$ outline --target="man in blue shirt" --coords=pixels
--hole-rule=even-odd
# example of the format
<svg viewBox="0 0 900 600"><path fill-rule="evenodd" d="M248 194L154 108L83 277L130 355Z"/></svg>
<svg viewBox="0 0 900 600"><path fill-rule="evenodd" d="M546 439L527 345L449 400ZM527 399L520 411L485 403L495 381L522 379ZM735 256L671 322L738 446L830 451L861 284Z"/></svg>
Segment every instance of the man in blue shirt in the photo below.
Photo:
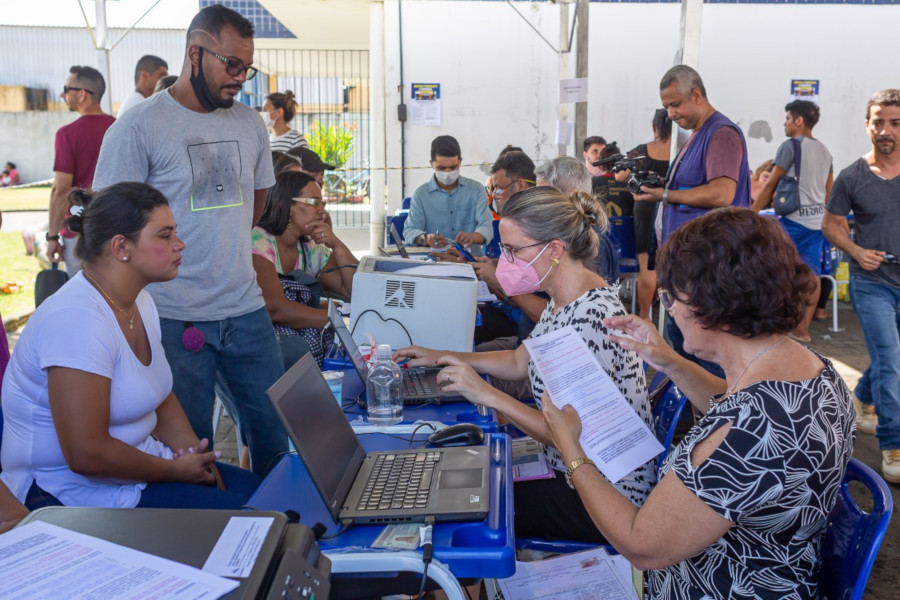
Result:
<svg viewBox="0 0 900 600"><path fill-rule="evenodd" d="M481 245L489 243L493 236L492 222L486 192L482 184L474 180L460 176L461 154L457 140L451 136L439 136L433 140L431 147L431 164L435 174L429 181L418 188L413 195L403 235L405 243L412 245L432 246L442 238L455 240L465 247L474 246L472 254L481 255Z"/></svg>

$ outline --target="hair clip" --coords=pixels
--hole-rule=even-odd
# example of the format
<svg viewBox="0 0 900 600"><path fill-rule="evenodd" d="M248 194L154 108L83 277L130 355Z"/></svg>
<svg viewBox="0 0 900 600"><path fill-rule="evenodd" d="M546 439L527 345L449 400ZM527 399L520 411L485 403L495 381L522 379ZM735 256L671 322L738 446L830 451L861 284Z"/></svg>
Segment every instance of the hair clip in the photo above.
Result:
<svg viewBox="0 0 900 600"><path fill-rule="evenodd" d="M73 205L69 210L70 215L73 216L77 217L81 217L84 209L84 207L80 205Z"/></svg>

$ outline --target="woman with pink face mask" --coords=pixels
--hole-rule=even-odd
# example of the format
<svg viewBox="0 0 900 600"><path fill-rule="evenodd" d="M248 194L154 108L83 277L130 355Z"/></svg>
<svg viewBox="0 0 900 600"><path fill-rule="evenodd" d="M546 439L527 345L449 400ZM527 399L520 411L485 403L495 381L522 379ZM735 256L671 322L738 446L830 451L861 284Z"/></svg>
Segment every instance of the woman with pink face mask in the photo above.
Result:
<svg viewBox="0 0 900 600"><path fill-rule="evenodd" d="M505 293L509 296L544 291L551 299L530 337L537 337L569 325L579 332L625 398L648 426L652 426L642 362L636 353L625 350L608 340L603 318L626 314L615 289L589 268L598 252L599 239L593 225L606 226L606 217L600 204L590 195L579 191L567 195L551 187L536 187L516 193L503 205L499 228L502 254L498 261L496 275ZM410 357L410 366L445 364L437 379L448 390L458 392L474 403L494 408L523 432L546 444L545 455L558 474L554 479L517 482L514 487L516 535L548 537L597 542L604 541L574 489L570 488L564 476L567 466L553 446L540 409L545 387L523 344L515 350L477 353L448 352L412 346L396 353L397 357ZM652 460L618 481L614 487L639 508L657 481ZM529 378L537 408L530 407L490 386L479 374L510 380Z"/></svg>

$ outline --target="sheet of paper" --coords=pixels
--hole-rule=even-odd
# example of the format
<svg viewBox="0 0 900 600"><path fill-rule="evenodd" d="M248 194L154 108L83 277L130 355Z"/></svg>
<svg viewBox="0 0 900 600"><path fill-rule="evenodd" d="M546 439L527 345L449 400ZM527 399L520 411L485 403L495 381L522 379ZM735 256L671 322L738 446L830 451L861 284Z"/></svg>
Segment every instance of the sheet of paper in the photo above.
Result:
<svg viewBox="0 0 900 600"><path fill-rule="evenodd" d="M490 290L487 284L483 281L479 280L478 283L477 294L477 298L478 302L492 302L497 300L497 297Z"/></svg>
<svg viewBox="0 0 900 600"><path fill-rule="evenodd" d="M457 264L447 262L440 264L433 263L405 268L394 271L395 274L403 274L419 276L452 277L459 278L472 279L476 278L473 268L466 264Z"/></svg>
<svg viewBox="0 0 900 600"><path fill-rule="evenodd" d="M372 544L372 547L381 548L388 548L410 550L414 550L420 546L420 524L414 523L412 524L403 524L389 525L385 527Z"/></svg>
<svg viewBox="0 0 900 600"><path fill-rule="evenodd" d="M588 78L577 78L575 79L564 79L559 81L559 104L585 102L588 100Z"/></svg>
<svg viewBox="0 0 900 600"><path fill-rule="evenodd" d="M586 455L596 463L598 469L613 483L659 454L663 449L653 433L632 408L597 360L575 328L568 326L542 336L528 339L524 342L554 404L560 408L571 404L581 418L583 426L580 441Z"/></svg>
<svg viewBox="0 0 900 600"><path fill-rule="evenodd" d="M203 566L204 571L223 576L245 578L249 576L258 557L259 553L274 520L272 517L231 517Z"/></svg>
<svg viewBox="0 0 900 600"><path fill-rule="evenodd" d="M630 565L621 557L609 557L602 547L582 552L564 555L556 558L531 562L517 562L515 575L498 581L505 600L634 600L638 597L630 581ZM628 569L628 579L623 581L622 576L624 571L621 565L623 560Z"/></svg>
<svg viewBox="0 0 900 600"><path fill-rule="evenodd" d="M211 600L222 596L238 587L238 582L211 574L192 567L43 522L33 522L0 535L0 599L34 600L64 597L68 599L117 600L124 598L140 598L144 600Z"/></svg>
<svg viewBox="0 0 900 600"><path fill-rule="evenodd" d="M555 144L568 145L570 142L574 128L573 124L563 120L558 120L557 122L555 136Z"/></svg>

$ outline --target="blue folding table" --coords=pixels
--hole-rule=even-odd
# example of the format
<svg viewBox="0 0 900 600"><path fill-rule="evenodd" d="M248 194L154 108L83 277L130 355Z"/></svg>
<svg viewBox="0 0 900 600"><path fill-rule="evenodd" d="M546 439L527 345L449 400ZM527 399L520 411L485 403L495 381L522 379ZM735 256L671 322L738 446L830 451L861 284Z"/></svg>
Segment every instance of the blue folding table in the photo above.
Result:
<svg viewBox="0 0 900 600"><path fill-rule="evenodd" d="M488 517L482 521L438 523L433 528L434 558L427 574L442 586L451 598L464 598L457 578L505 578L515 572L515 542L514 538L511 451L509 439L505 434L488 433L484 442L491 447L490 502ZM248 504L259 510L296 511L306 525L321 523L327 527L327 535L333 535L341 529L339 524L334 523L321 497L316 490L300 458L292 454L284 457L266 477ZM417 552L400 552L370 547L384 526L355 526L335 538L319 540L320 547L333 562L333 573L393 573L410 570L421 572L421 555ZM400 449L409 448L408 438L377 433L360 435L360 440L366 451ZM417 435L413 442L414 447L422 445L427 436Z"/></svg>

